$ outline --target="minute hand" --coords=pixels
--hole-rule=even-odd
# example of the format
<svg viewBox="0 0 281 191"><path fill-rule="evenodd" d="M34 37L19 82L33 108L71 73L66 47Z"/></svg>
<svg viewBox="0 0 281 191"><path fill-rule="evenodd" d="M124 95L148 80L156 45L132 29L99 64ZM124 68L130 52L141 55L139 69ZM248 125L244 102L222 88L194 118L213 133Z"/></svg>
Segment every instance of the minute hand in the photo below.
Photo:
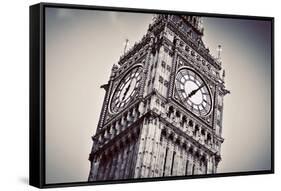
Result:
<svg viewBox="0 0 281 191"><path fill-rule="evenodd" d="M133 79L133 78L132 78L129 84L129 87L128 85L123 95L122 101L125 99L126 95L128 92L132 83ZM134 76L133 77L136 75L134 73Z"/></svg>
<svg viewBox="0 0 281 191"><path fill-rule="evenodd" d="M202 87L203 89L204 85L199 86L197 89L196 89L190 92L187 97L189 98L196 94L198 90L199 91Z"/></svg>

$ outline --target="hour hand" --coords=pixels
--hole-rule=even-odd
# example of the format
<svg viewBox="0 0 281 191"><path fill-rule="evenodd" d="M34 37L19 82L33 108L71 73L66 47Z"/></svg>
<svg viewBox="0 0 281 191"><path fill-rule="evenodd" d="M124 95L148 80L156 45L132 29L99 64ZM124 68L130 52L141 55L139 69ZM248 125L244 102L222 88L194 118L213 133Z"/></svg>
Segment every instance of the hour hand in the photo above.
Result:
<svg viewBox="0 0 281 191"><path fill-rule="evenodd" d="M202 85L200 86L196 89L190 92L187 97L189 98L196 94L198 90L199 91L203 86L204 88L204 85Z"/></svg>
<svg viewBox="0 0 281 191"><path fill-rule="evenodd" d="M190 92L187 97L189 98L193 96L193 95L198 91L194 90Z"/></svg>
<svg viewBox="0 0 281 191"><path fill-rule="evenodd" d="M122 100L122 102L125 98L127 93L130 88L131 83L130 85L129 83L129 85L126 89L123 95Z"/></svg>

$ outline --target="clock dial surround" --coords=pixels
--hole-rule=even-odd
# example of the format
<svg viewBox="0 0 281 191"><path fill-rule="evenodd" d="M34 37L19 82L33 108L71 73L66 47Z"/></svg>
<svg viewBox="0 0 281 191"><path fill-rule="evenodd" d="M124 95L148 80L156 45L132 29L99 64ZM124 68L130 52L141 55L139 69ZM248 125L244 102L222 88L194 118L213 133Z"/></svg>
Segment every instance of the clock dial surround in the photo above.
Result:
<svg viewBox="0 0 281 191"><path fill-rule="evenodd" d="M131 102L133 98L137 96L139 92L142 76L142 69L144 69L140 66L137 66L126 73L126 74L122 79L116 88L111 99L110 105L110 109L112 113L116 113L120 111L124 108Z"/></svg>
<svg viewBox="0 0 281 191"><path fill-rule="evenodd" d="M187 107L187 109L193 113L198 116L205 116L209 114L211 110L212 106L212 100L210 91L207 85L201 76L197 73L191 69L187 68L184 68L179 70L176 76L176 90L182 103Z"/></svg>

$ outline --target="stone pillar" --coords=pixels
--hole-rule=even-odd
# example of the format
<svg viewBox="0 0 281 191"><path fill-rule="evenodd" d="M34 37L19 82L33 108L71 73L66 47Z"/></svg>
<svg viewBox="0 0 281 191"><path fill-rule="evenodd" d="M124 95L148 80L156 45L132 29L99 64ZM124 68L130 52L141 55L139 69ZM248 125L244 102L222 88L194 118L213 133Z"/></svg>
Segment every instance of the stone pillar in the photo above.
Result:
<svg viewBox="0 0 281 191"><path fill-rule="evenodd" d="M159 166L158 177L162 177L163 175L164 166L165 164L164 165L166 155L166 151L168 146L168 142L166 137L163 137L162 141L160 145L160 151L158 161Z"/></svg>
<svg viewBox="0 0 281 191"><path fill-rule="evenodd" d="M114 125L111 125L110 130L110 134L111 138L115 137L116 130L115 129Z"/></svg>
<svg viewBox="0 0 281 191"><path fill-rule="evenodd" d="M130 142L129 144L125 143L128 141L124 140L123 141L123 145L124 145L122 153L123 153L122 156L120 167L119 179L127 178L129 178L125 176L126 164L127 166L128 159L128 155L129 151L128 151L130 147Z"/></svg>
<svg viewBox="0 0 281 191"><path fill-rule="evenodd" d="M109 180L114 180L114 177L115 173L114 175L116 168L118 156L118 152L113 148L113 152L112 150L113 155L111 156L113 156L111 160L112 160L111 167L110 166Z"/></svg>
<svg viewBox="0 0 281 191"><path fill-rule="evenodd" d="M150 152L149 171L149 177L153 177L154 175L155 166L156 160L156 152L158 152L158 143L160 139L160 136L158 141L158 139L159 133L160 135L159 126L159 120L158 118L154 118L153 123L151 125L151 137L150 135L151 141L151 148Z"/></svg>
<svg viewBox="0 0 281 191"><path fill-rule="evenodd" d="M115 127L116 132L115 135L118 135L121 131L120 129L121 127L119 118L116 122Z"/></svg>
<svg viewBox="0 0 281 191"><path fill-rule="evenodd" d="M114 179L118 179L120 178L119 173L120 175L120 170L122 161L123 149L122 145L119 143L118 143L117 147L117 151L116 156L117 154L116 164L114 172Z"/></svg>
<svg viewBox="0 0 281 191"><path fill-rule="evenodd" d="M127 125L126 117L124 114L121 118L121 131L124 131L125 130Z"/></svg>
<svg viewBox="0 0 281 191"><path fill-rule="evenodd" d="M173 170L173 174L171 175L175 176L179 176L181 173L181 166L183 165L182 163L182 159L180 145L176 144L175 147L175 151L174 149L175 153L174 161Z"/></svg>
<svg viewBox="0 0 281 191"><path fill-rule="evenodd" d="M97 180L98 171L100 160L100 158L98 157L96 158L92 161L92 165L90 166L92 166L91 170L90 174L91 172L91 175L89 179L91 181Z"/></svg>
<svg viewBox="0 0 281 191"><path fill-rule="evenodd" d="M144 122L141 128L140 133L140 138L139 147L137 155L136 168L134 176L134 178L139 178L141 177L142 167L143 169L142 163L145 152L145 148L147 132L147 125L148 121L147 118L144 118ZM143 108L142 105L141 108Z"/></svg>
<svg viewBox="0 0 281 191"><path fill-rule="evenodd" d="M140 102L138 111L139 111L141 117L144 113L145 109L144 103L142 102Z"/></svg>
<svg viewBox="0 0 281 191"><path fill-rule="evenodd" d="M133 114L132 115L133 111L129 111L127 114L127 122L129 127L133 122L134 121Z"/></svg>
<svg viewBox="0 0 281 191"><path fill-rule="evenodd" d="M136 121L138 117L138 110L136 106L134 109L133 107L132 115L133 121Z"/></svg>
<svg viewBox="0 0 281 191"><path fill-rule="evenodd" d="M154 172L153 177L160 177L161 162L162 158L161 159L162 142L160 142L161 137L162 125L159 120L159 125L157 125L155 136L155 138L156 146L154 156L155 154L155 158L154 169L153 167Z"/></svg>
<svg viewBox="0 0 281 191"><path fill-rule="evenodd" d="M110 173L110 168L112 161L112 157L111 153L108 153L107 156L108 160L107 158L106 166L103 178L103 180L107 180L108 179L109 171Z"/></svg>

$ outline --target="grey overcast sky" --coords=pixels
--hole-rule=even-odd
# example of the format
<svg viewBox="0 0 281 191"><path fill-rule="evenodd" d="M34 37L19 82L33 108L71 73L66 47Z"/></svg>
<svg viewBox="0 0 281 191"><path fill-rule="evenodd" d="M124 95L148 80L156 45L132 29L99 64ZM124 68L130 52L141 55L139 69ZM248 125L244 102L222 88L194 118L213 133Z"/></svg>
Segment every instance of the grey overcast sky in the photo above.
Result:
<svg viewBox="0 0 281 191"><path fill-rule="evenodd" d="M152 18L151 14L128 13L56 8L46 8L46 179L47 183L76 182L87 180L90 164L87 159L92 144L91 137L94 133L98 120L105 91L100 89L100 85L107 83L112 65L117 62L123 51L125 38L130 40L130 46L144 35ZM270 104L270 66L271 60L270 23L265 21L213 18L204 18L204 42L215 56L217 44L221 44L223 48L222 55L223 66L226 71L226 87L232 92L224 99L223 134L225 141L222 145L222 160L219 166L218 172L234 172L270 169L270 119L271 115Z"/></svg>

